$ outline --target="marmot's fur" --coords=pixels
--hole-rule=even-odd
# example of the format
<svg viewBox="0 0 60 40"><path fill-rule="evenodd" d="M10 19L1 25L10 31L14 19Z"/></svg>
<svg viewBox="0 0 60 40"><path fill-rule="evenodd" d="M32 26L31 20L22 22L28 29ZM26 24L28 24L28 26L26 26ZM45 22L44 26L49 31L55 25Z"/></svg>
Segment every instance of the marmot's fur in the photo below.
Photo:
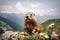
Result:
<svg viewBox="0 0 60 40"><path fill-rule="evenodd" d="M41 26L41 24L39 24L37 18L35 17L35 14L31 12L27 12L25 16L25 19L24 19L24 29L28 34L32 34L33 33L33 30L34 32L42 32L43 31L43 27ZM35 30L35 31L34 30Z"/></svg>

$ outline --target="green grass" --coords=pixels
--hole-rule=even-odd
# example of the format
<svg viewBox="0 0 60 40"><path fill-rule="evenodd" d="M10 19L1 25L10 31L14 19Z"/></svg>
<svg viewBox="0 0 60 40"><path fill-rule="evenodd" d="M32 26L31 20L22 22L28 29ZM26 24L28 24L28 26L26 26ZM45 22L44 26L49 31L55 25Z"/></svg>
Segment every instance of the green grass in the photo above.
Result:
<svg viewBox="0 0 60 40"><path fill-rule="evenodd" d="M55 23L55 25L53 25L57 28L60 27L60 19L50 19L48 20L43 23L42 22L42 27L43 25L45 32L46 30L46 29L51 23Z"/></svg>

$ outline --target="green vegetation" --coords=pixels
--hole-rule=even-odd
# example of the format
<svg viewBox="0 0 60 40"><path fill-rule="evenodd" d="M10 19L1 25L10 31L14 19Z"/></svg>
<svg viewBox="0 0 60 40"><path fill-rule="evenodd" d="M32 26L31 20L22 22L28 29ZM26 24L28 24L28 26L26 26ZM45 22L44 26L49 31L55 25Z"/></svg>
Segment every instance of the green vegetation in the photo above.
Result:
<svg viewBox="0 0 60 40"><path fill-rule="evenodd" d="M52 19L48 20L43 23L42 22L42 27L43 25L45 32L46 30L46 29L51 23L55 23L54 27L57 28L59 28L60 26L60 19Z"/></svg>
<svg viewBox="0 0 60 40"><path fill-rule="evenodd" d="M25 31L22 29L16 31L23 32Z"/></svg>
<svg viewBox="0 0 60 40"><path fill-rule="evenodd" d="M48 35L51 35L53 31L59 34L59 35L60 33L59 33L60 31L59 30L60 30L60 19L51 19L44 22L44 23L41 24L43 25L44 28L44 32L47 33ZM53 26L52 24L54 24ZM51 25L52 25L52 26ZM50 27L50 28L49 28Z"/></svg>
<svg viewBox="0 0 60 40"><path fill-rule="evenodd" d="M52 38L53 39L53 37L55 37L56 35L60 35L60 31L59 30L60 30L59 28L60 28L60 19L51 19L44 22L44 23L42 23L42 25L44 27L44 32L43 33L39 33L37 32L31 35L29 35L28 33L25 34L25 33L24 33L25 31L24 30L17 30L17 32L19 32L17 37L15 36L17 38L17 40L45 40L46 39L46 40L50 40ZM7 30L12 30L12 28L9 25L0 20L0 27L7 28ZM8 38L8 40L12 40L12 38L10 37ZM51 38L49 39L49 36L51 36ZM22 34L19 33L24 32ZM53 35L53 37L51 35ZM10 28L10 29L9 29ZM55 35L54 34L55 34ZM56 39L57 39L57 38Z"/></svg>
<svg viewBox="0 0 60 40"><path fill-rule="evenodd" d="M0 28L2 28L6 31L9 30L13 30L9 25L4 22L0 20Z"/></svg>

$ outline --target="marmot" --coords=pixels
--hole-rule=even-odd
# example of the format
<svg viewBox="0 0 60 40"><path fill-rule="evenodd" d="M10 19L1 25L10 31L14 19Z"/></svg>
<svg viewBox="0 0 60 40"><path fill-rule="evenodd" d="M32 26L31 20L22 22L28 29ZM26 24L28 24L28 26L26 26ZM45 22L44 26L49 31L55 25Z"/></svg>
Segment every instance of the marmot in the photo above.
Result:
<svg viewBox="0 0 60 40"><path fill-rule="evenodd" d="M25 16L24 23L24 29L28 34L32 34L34 32L32 31L37 32L42 32L43 30L43 28L41 24L39 24L37 18L36 18L34 13L30 12L27 12Z"/></svg>

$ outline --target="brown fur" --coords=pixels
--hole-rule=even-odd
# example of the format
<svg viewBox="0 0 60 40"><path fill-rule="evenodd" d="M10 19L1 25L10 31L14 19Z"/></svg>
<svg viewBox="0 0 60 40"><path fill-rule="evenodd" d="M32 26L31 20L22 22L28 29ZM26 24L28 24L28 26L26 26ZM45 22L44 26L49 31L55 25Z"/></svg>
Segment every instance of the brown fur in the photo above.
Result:
<svg viewBox="0 0 60 40"><path fill-rule="evenodd" d="M43 31L43 27L42 27L40 23L39 25L37 18L36 18L34 13L30 12L27 12L25 16L24 23L24 29L27 33L32 34L32 31L35 30L37 32L42 32Z"/></svg>

